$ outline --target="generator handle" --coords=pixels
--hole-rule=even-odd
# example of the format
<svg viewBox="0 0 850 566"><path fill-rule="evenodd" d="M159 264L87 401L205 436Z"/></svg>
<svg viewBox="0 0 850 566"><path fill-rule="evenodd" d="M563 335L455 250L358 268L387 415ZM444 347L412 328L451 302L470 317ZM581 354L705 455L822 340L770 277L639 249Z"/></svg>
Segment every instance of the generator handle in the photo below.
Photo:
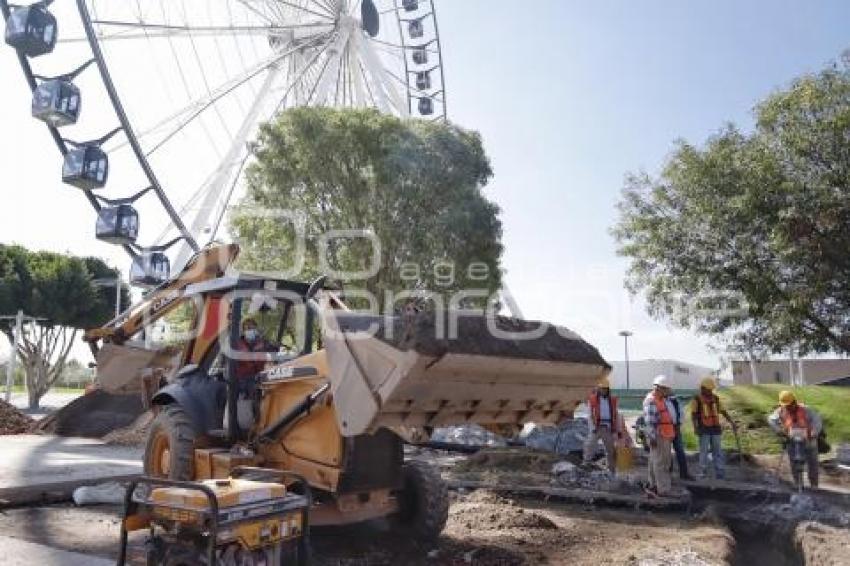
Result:
<svg viewBox="0 0 850 566"><path fill-rule="evenodd" d="M215 493L205 485L193 482L147 477L142 477L130 481L124 496L124 516L121 522L121 537L119 554L117 566L126 566L126 555L128 540L128 532L126 526L126 519L135 512L138 502L133 500L133 495L138 485L144 485L164 487L172 487L202 492L207 498L211 512L211 517L208 525L209 531L208 564L214 566L216 562L215 550L217 541L219 508Z"/></svg>
<svg viewBox="0 0 850 566"><path fill-rule="evenodd" d="M310 563L310 552L311 551L309 514L313 503L312 490L310 485L306 478L302 475L291 471L285 470L263 468L244 466L239 466L231 470L230 475L232 478L237 479L245 475L254 474L259 478L271 478L282 483L288 479L294 479L303 489L307 504L302 513L302 536L299 541L299 547L298 558L299 566L303 566Z"/></svg>

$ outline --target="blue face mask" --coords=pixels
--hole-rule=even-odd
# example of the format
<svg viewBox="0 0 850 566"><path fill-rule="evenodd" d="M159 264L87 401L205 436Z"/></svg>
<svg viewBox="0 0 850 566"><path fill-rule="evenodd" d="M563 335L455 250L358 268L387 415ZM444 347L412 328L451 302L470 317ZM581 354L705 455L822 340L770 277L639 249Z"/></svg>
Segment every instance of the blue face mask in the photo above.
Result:
<svg viewBox="0 0 850 566"><path fill-rule="evenodd" d="M247 329L245 332L245 339L249 342L255 342L258 340L259 336L259 331L256 329L251 328L253 329Z"/></svg>

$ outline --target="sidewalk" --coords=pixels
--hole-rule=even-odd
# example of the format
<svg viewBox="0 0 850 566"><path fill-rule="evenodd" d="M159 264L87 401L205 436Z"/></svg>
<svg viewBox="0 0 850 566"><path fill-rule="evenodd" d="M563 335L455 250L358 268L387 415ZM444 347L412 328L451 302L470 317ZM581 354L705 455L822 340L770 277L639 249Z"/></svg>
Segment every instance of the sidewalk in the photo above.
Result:
<svg viewBox="0 0 850 566"><path fill-rule="evenodd" d="M71 438L48 435L19 435L2 437L3 457L0 461L0 506L6 505L67 499L77 486L125 479L142 473L142 449L108 445L98 440L79 438Z"/></svg>
<svg viewBox="0 0 850 566"><path fill-rule="evenodd" d="M46 566L104 566L113 565L114 561L55 549L50 547L0 535L0 554L3 558L3 563L7 566L29 566L33 565Z"/></svg>

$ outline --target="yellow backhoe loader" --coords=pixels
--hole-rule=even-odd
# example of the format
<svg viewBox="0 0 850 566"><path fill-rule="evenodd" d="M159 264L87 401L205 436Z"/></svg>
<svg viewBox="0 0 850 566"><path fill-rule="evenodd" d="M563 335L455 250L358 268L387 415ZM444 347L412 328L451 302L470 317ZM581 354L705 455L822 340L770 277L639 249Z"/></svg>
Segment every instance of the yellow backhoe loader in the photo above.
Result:
<svg viewBox="0 0 850 566"><path fill-rule="evenodd" d="M108 391L141 391L156 414L147 441L144 464L147 475L183 481L228 478L234 469L247 466L291 471L304 477L313 491L311 525L348 524L386 516L413 538L434 539L443 529L448 513L447 491L437 471L421 462L404 462L403 444L427 442L435 427L475 423L490 427L518 427L525 423L553 423L570 416L601 376L611 370L597 350L566 329L486 315L481 311L443 311L377 316L348 311L340 292L327 288L324 278L309 284L236 272L231 268L239 250L234 244L204 248L175 279L148 293L145 299L120 317L85 335L97 359L99 385ZM181 307L190 313L190 331L178 345L151 346L152 338L165 315ZM247 317L257 324L273 347L261 352L245 352L241 330ZM259 361L262 370L246 378L244 368Z"/></svg>

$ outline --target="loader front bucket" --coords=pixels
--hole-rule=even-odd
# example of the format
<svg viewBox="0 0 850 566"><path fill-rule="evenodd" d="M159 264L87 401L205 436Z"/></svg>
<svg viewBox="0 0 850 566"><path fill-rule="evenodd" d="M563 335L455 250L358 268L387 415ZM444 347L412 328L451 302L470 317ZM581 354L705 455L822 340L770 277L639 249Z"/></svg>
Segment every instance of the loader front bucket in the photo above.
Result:
<svg viewBox="0 0 850 566"><path fill-rule="evenodd" d="M326 314L323 334L335 407L343 435L350 436L373 432L380 428L421 428L466 424L499 425L520 425L526 423L553 423L572 415L576 405L587 398L594 385L612 369L595 348L567 329L544 324L462 311L449 311L398 317L387 317L335 312Z"/></svg>

